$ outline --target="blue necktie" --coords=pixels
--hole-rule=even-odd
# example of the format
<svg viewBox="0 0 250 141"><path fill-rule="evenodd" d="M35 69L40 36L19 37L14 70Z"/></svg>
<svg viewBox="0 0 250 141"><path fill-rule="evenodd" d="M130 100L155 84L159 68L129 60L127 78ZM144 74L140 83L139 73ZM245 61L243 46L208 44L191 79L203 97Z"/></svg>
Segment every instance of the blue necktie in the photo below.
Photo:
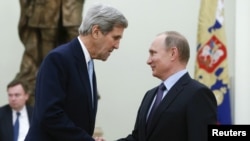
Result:
<svg viewBox="0 0 250 141"><path fill-rule="evenodd" d="M88 69L89 77L91 88L91 93L92 105L94 108L94 101L93 86L93 70L94 72L93 68L94 70L93 61L92 59L88 61Z"/></svg>
<svg viewBox="0 0 250 141"><path fill-rule="evenodd" d="M154 115L155 111L160 103L162 99L164 91L166 90L166 88L164 84L163 82L159 87L157 93L156 98L152 107L149 115L147 121L147 126L148 128L152 120L152 118Z"/></svg>
<svg viewBox="0 0 250 141"><path fill-rule="evenodd" d="M14 141L17 141L18 140L19 128L19 118L20 114L18 111L16 114L16 120L14 124Z"/></svg>
<svg viewBox="0 0 250 141"><path fill-rule="evenodd" d="M93 60L89 60L88 63L88 68L89 78L91 86L91 91L93 95L93 81L92 83L93 79Z"/></svg>

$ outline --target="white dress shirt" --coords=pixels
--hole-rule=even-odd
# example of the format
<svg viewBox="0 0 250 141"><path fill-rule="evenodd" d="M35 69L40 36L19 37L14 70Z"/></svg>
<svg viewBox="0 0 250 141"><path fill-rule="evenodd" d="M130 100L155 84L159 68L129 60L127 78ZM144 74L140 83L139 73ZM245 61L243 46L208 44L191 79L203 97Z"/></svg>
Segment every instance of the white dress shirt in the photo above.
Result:
<svg viewBox="0 0 250 141"><path fill-rule="evenodd" d="M19 112L20 112L19 121L19 128L18 141L24 141L25 138L28 132L30 124L29 126L29 122L27 110L25 105ZM13 126L16 120L17 116L17 114L16 116L17 111L12 110L12 111Z"/></svg>

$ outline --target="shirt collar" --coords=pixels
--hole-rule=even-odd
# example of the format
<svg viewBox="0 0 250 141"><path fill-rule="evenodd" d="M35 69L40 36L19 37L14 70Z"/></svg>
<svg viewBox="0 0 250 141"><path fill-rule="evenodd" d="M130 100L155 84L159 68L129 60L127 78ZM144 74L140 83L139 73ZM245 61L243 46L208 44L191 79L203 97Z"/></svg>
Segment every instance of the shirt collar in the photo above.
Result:
<svg viewBox="0 0 250 141"><path fill-rule="evenodd" d="M22 115L26 115L27 111L26 109L26 105L24 105L22 109L20 111L14 111L16 110L12 109L12 114L15 115L16 115L17 112L19 112L21 116Z"/></svg>
<svg viewBox="0 0 250 141"><path fill-rule="evenodd" d="M82 41L81 42L79 35L78 38L79 41L84 54L87 66L88 66L88 63L91 59L90 55L87 49Z"/></svg>
<svg viewBox="0 0 250 141"><path fill-rule="evenodd" d="M170 90L173 85L186 73L189 72L185 69L183 70L182 70L172 75L167 79L163 82L167 90Z"/></svg>

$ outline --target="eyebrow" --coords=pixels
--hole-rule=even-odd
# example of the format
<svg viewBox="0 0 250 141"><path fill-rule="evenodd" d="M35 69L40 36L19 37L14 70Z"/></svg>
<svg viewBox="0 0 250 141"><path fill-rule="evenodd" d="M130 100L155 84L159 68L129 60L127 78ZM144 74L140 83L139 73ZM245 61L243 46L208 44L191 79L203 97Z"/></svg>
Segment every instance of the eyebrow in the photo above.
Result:
<svg viewBox="0 0 250 141"><path fill-rule="evenodd" d="M120 35L115 35L112 37L117 38L122 38L122 36Z"/></svg>

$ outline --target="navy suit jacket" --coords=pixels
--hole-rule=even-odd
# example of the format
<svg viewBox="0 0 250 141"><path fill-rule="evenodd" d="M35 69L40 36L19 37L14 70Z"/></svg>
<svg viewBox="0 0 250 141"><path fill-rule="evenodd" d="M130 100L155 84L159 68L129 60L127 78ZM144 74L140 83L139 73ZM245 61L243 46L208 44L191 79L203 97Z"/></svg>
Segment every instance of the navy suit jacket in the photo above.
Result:
<svg viewBox="0 0 250 141"><path fill-rule="evenodd" d="M195 80L191 79L191 78L187 72L185 75L181 77L173 87L169 90L167 94L163 99L158 108L155 112L152 123L146 132L146 120L148 111L156 92L158 87L153 88L146 93L139 108L137 117L134 129L132 133L125 138L117 140L120 141L207 141L207 124L216 124L217 120L217 103L214 95L210 89Z"/></svg>
<svg viewBox="0 0 250 141"><path fill-rule="evenodd" d="M11 108L8 103L8 105L6 105L0 108L0 141L12 141L14 140L13 135L14 137L13 124L12 110ZM30 122L31 120L33 108L27 105L26 104L26 108L29 121Z"/></svg>
<svg viewBox="0 0 250 141"><path fill-rule="evenodd" d="M87 67L83 51L77 37L70 42L60 46L51 51L46 57L42 63L39 70L36 81L35 102L33 118L30 129L26 137L25 141L95 141L92 137L94 131L97 107L97 95L95 74L93 79L94 99L92 99L91 89Z"/></svg>

